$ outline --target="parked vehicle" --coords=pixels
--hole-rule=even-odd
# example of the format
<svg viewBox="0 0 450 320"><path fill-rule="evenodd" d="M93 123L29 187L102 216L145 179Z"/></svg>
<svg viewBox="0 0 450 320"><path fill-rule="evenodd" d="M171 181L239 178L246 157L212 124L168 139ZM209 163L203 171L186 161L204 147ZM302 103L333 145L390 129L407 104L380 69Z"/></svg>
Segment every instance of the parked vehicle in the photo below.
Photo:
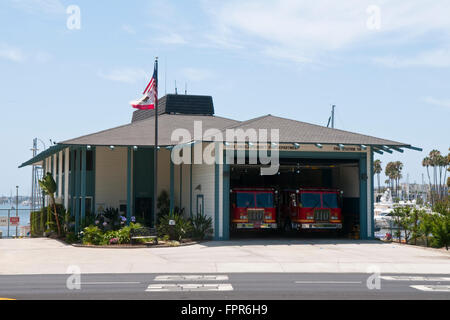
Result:
<svg viewBox="0 0 450 320"><path fill-rule="evenodd" d="M231 197L230 201L231 205L231 225L232 229L277 229L276 198L277 191L272 188L235 188L231 190Z"/></svg>
<svg viewBox="0 0 450 320"><path fill-rule="evenodd" d="M342 208L341 191L334 189L305 188L294 190L285 190L281 193L280 216L280 223L284 231L299 230L341 230L343 225L342 216Z"/></svg>

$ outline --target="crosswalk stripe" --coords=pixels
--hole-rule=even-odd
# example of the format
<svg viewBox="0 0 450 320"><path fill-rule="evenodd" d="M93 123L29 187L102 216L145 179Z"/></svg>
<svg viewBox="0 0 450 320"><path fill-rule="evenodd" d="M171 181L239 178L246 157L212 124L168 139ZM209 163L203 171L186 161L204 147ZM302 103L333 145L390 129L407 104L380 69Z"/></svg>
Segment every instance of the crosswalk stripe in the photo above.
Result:
<svg viewBox="0 0 450 320"><path fill-rule="evenodd" d="M450 292L450 285L411 285L410 287L414 288L418 290L432 292Z"/></svg>
<svg viewBox="0 0 450 320"><path fill-rule="evenodd" d="M380 277L382 280L393 281L450 281L450 277L434 277L414 276L382 276Z"/></svg>
<svg viewBox="0 0 450 320"><path fill-rule="evenodd" d="M154 278L155 281L224 281L229 279L227 275L159 275Z"/></svg>
<svg viewBox="0 0 450 320"><path fill-rule="evenodd" d="M150 284L145 291L148 292L180 292L201 291L232 291L233 289L232 284Z"/></svg>

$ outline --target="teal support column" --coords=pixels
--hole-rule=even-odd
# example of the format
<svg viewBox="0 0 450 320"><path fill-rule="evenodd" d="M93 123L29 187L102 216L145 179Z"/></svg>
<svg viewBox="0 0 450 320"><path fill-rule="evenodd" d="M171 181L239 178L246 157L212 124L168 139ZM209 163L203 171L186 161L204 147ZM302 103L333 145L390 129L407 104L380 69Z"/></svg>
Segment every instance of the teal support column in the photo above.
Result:
<svg viewBox="0 0 450 320"><path fill-rule="evenodd" d="M368 178L367 165L367 160L366 155L362 155L359 160L359 169L360 191L360 198L359 196L360 202L360 239L368 239L367 220L367 194L368 190L367 183Z"/></svg>
<svg viewBox="0 0 450 320"><path fill-rule="evenodd" d="M170 214L172 214L174 209L174 165L171 159L170 160Z"/></svg>
<svg viewBox="0 0 450 320"><path fill-rule="evenodd" d="M95 217L96 211L96 193L95 189L96 183L96 147L92 147L92 157L93 161L92 165L93 175L93 185L92 204L92 212L94 215Z"/></svg>
<svg viewBox="0 0 450 320"><path fill-rule="evenodd" d="M73 217L74 214L75 206L74 197L75 183L74 185L75 179L75 173L74 175L75 167L75 157L74 150L71 146L70 149L69 156L70 165L69 163L70 168L69 173L69 194L68 192L70 199L69 203L70 205L70 212Z"/></svg>
<svg viewBox="0 0 450 320"><path fill-rule="evenodd" d="M214 197L214 240L220 240L219 231L219 218L220 220L219 213L219 189L220 183L219 178L220 174L219 155L219 147L218 143L215 143L215 176L214 180L215 184Z"/></svg>
<svg viewBox="0 0 450 320"><path fill-rule="evenodd" d="M76 148L75 151L76 152L75 157L75 193L74 197L75 203L75 208L74 212L75 218L75 231L77 234L80 230L80 182L81 178L80 169L80 164L81 160L80 153L80 148Z"/></svg>
<svg viewBox="0 0 450 320"><path fill-rule="evenodd" d="M128 146L127 151L127 214L127 226L130 223L132 214L132 148Z"/></svg>
<svg viewBox="0 0 450 320"><path fill-rule="evenodd" d="M86 153L87 151L85 146L80 149L81 153L81 174L80 199L81 224L81 228L85 227L86 211L86 158Z"/></svg>
<svg viewBox="0 0 450 320"><path fill-rule="evenodd" d="M228 164L224 164L223 167L223 240L229 240L230 234L230 190L230 165Z"/></svg>
<svg viewBox="0 0 450 320"><path fill-rule="evenodd" d="M370 148L370 167L369 165L370 170L371 182L370 188L371 196L371 203L369 204L371 211L370 220L371 218L371 228L369 237L370 239L374 239L375 238L374 234L375 230L374 225L374 204L375 200L374 195L374 164L373 166L374 156L373 150L374 149Z"/></svg>
<svg viewBox="0 0 450 320"><path fill-rule="evenodd" d="M181 162L180 167L180 177L179 192L180 192L179 197L179 206L181 210L182 207L182 178L183 174L182 167L183 169L183 165Z"/></svg>
<svg viewBox="0 0 450 320"><path fill-rule="evenodd" d="M190 215L191 219L193 216L192 207L193 207L192 202L192 185L193 187L192 180L192 175L193 177L192 173L193 169L192 171L193 166L192 162L192 158L191 157L190 172Z"/></svg>

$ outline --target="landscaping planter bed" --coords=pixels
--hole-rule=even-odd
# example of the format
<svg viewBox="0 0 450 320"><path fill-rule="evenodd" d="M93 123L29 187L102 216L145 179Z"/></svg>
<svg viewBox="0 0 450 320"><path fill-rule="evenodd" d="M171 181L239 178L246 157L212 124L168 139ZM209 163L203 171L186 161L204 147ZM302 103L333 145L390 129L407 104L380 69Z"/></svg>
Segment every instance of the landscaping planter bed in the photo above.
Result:
<svg viewBox="0 0 450 320"><path fill-rule="evenodd" d="M123 244L101 245L92 245L75 243L70 245L75 247L96 248L120 249L141 248L154 248L169 247L173 247L186 246L196 244L201 242L199 241L193 241L189 240L187 241L183 241L176 244L172 242L167 242L161 241L160 240L158 244L147 243L149 244Z"/></svg>

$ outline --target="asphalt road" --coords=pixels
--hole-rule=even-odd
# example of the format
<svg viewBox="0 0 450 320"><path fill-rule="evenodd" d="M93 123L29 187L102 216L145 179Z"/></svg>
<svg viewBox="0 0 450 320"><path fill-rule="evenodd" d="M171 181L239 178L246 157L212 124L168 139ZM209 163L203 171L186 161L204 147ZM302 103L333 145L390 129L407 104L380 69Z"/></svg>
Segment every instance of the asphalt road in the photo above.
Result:
<svg viewBox="0 0 450 320"><path fill-rule="evenodd" d="M66 275L0 275L0 298L25 299L179 299L220 299L253 299L257 300L268 299L296 300L315 299L408 299L441 299L450 300L450 275L429 275L383 274L378 279L376 275L369 279L373 289L368 289L367 282L371 274L349 273L233 273L229 274L96 274ZM71 288L66 287L68 281Z"/></svg>

